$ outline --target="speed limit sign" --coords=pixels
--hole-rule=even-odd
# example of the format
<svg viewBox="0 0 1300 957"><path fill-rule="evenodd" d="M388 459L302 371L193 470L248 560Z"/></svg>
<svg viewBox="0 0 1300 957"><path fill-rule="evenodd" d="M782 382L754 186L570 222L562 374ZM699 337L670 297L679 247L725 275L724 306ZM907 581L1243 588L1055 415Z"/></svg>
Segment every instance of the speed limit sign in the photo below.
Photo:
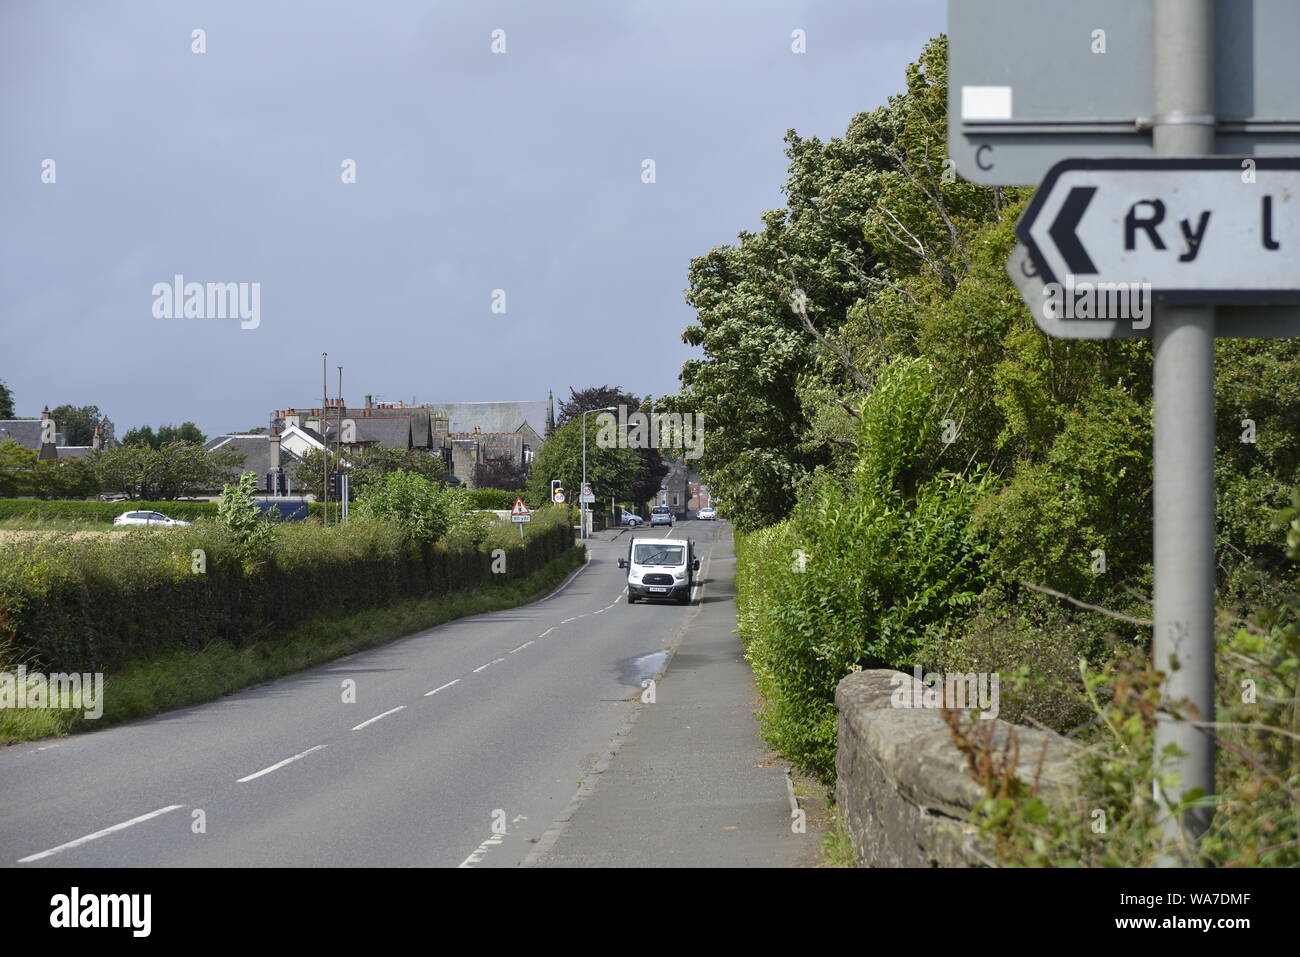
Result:
<svg viewBox="0 0 1300 957"><path fill-rule="evenodd" d="M565 503L565 494L562 489L556 488L553 493L553 502L560 504Z"/></svg>

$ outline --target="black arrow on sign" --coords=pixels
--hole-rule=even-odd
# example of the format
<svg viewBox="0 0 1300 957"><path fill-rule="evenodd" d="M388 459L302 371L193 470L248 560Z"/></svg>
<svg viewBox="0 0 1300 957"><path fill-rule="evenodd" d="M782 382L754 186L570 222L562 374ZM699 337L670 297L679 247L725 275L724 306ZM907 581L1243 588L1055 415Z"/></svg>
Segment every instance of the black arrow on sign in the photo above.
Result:
<svg viewBox="0 0 1300 957"><path fill-rule="evenodd" d="M1065 261L1068 270L1075 275L1096 274L1097 269L1076 234L1077 228L1098 187L1089 186L1072 187L1066 200L1049 230L1049 234Z"/></svg>

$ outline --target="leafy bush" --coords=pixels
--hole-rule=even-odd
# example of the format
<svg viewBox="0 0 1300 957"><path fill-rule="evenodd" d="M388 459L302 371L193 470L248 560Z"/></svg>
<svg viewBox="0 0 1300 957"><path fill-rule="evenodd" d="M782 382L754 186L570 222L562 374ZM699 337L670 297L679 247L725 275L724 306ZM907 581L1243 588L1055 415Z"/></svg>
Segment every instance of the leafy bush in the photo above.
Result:
<svg viewBox="0 0 1300 957"><path fill-rule="evenodd" d="M275 525L271 517L260 512L253 504L253 496L257 489L257 477L252 473L244 472L236 485L225 485L217 510L220 521L232 540L241 551L245 560L251 562L261 561L268 555L274 545Z"/></svg>
<svg viewBox="0 0 1300 957"><path fill-rule="evenodd" d="M543 523L525 538L501 541L508 554L505 572L493 571L493 556L487 548L453 548L425 541L412 543L404 529L388 522L355 522L340 527L298 522L277 527L273 549L261 564L248 565L243 544L215 522L153 534L94 535L55 533L35 539L0 540L0 654L10 661L25 661L49 671L115 671L128 662L149 659L167 651L200 649L216 638L240 647L257 640L273 640L306 619L345 615L406 598L433 598L531 575L574 546L569 528ZM197 571L193 550L203 550L206 568Z"/></svg>
<svg viewBox="0 0 1300 957"><path fill-rule="evenodd" d="M376 475L367 485L357 500L353 514L361 521L385 521L397 524L413 542L433 543L469 524L470 503L465 489L454 486L437 487L421 475L401 470Z"/></svg>

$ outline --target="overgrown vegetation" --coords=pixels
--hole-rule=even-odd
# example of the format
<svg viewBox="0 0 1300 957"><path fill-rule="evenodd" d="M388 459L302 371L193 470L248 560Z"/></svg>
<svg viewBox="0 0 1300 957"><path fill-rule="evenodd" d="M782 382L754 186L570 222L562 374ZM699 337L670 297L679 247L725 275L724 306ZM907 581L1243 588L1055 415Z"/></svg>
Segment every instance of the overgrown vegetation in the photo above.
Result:
<svg viewBox="0 0 1300 957"><path fill-rule="evenodd" d="M113 673L130 663L173 652L196 651L219 639L239 648L261 641L277 641L303 621L323 615L340 617L410 599L438 598L500 582L527 578L573 547L563 510L538 510L526 537L500 536L495 545L411 538L404 527L388 521L357 521L340 527L301 523L274 526L270 543L258 543L259 556L252 560L242 531L212 521L158 532L90 536L55 532L36 539L0 540L0 655L7 666L22 663L48 671ZM510 549L505 571L494 570L490 546Z"/></svg>
<svg viewBox="0 0 1300 957"><path fill-rule="evenodd" d="M688 298L699 316L683 337L705 354L686 364L673 406L705 413L710 430L701 465L719 506L736 522L740 632L765 699L764 734L792 760L827 780L835 773L834 685L856 666L999 672L1007 683L1002 716L1078 733L1091 748L1104 733L1107 707L1126 736L1142 732L1142 694L1152 676L1123 669L1148 648L1151 581L1151 358L1147 341L1055 341L1040 333L1004 270L1028 190L989 189L945 175L946 42L939 38L908 71L906 91L880 109L854 117L845 135L825 143L788 133L787 207L763 215L763 228L692 262ZM1259 609L1288 607L1292 578L1269 522L1300 480L1300 341L1223 340L1218 353L1220 596L1224 611L1255 623L1223 640L1224 714L1241 714L1239 669L1246 654L1277 698L1280 750L1261 738L1238 744L1241 765L1284 797L1295 795L1295 689L1286 637ZM1218 820L1204 854L1271 864L1269 832L1289 841L1277 802L1258 814L1234 813L1236 764L1224 759ZM1151 779L1141 740L1112 740L1091 768L1095 785L1133 796L1134 781ZM1152 852L1141 802L1136 796L1107 853L1078 856L1079 864L1136 859ZM1126 617L1126 623L1064 603L1043 588ZM1039 862L1070 861L1049 839ZM1244 419L1252 420L1254 442L1243 440Z"/></svg>

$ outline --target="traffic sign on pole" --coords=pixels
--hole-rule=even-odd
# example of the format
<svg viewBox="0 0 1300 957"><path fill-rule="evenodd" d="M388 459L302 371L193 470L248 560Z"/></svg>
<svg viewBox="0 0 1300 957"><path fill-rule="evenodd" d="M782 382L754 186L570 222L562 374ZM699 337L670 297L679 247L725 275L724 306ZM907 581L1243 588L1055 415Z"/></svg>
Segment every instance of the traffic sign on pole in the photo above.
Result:
<svg viewBox="0 0 1300 957"><path fill-rule="evenodd" d="M1300 155L1300 59L1295 52L1300 6L1292 0L1216 3L1212 0L1093 0L949 0L949 159L958 174L985 185L1031 185L1048 175L1016 231L1021 242L1007 268L1043 331L1067 338L1151 337L1153 349L1153 664L1165 673L1153 741L1157 768L1177 749L1177 778L1157 778L1155 791L1166 803L1162 865L1185 860L1170 849L1194 847L1210 823L1215 782L1215 741L1175 711L1186 701L1201 723L1215 720L1215 337L1219 335L1296 335L1300 281L1294 253L1300 246L1300 223L1288 207L1300 193L1300 160L1271 158ZM1131 316L1132 299L1096 288L1104 284L1135 286L1147 299L1138 317Z"/></svg>
<svg viewBox="0 0 1300 957"><path fill-rule="evenodd" d="M591 483L583 483L580 492L580 503L595 503L595 495Z"/></svg>
<svg viewBox="0 0 1300 957"><path fill-rule="evenodd" d="M531 510L529 510L521 498L517 498L515 503L511 511L511 521L517 523L527 523L531 521Z"/></svg>

